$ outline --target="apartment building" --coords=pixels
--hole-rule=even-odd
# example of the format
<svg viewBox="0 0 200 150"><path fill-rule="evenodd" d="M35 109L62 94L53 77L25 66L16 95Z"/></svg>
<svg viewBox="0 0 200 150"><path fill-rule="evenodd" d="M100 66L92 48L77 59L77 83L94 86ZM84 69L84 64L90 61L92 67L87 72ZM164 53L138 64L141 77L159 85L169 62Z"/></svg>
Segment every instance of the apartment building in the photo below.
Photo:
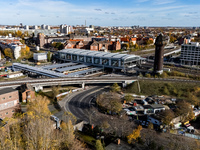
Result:
<svg viewBox="0 0 200 150"><path fill-rule="evenodd" d="M1 89L0 92L0 118L4 119L6 117L10 118L11 116L12 118L13 113L17 110L19 105L18 106L19 102L19 97L18 90L17 90L10 88L4 88L6 89Z"/></svg>
<svg viewBox="0 0 200 150"><path fill-rule="evenodd" d="M181 49L181 58L180 58L182 66L183 65L200 65L200 46L198 42L193 42L186 44L182 44Z"/></svg>

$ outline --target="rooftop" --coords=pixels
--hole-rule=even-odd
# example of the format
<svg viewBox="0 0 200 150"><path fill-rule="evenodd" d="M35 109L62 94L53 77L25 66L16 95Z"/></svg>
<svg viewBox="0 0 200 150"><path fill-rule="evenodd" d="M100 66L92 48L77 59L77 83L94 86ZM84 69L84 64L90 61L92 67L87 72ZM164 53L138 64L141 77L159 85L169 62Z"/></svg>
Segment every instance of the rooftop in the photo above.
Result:
<svg viewBox="0 0 200 150"><path fill-rule="evenodd" d="M140 59L140 56L134 55L122 54L116 53L100 52L87 50L77 49L64 49L59 52L74 54L89 56L93 56L96 57L94 56L108 58L122 59L126 59L135 57L137 60L137 58Z"/></svg>
<svg viewBox="0 0 200 150"><path fill-rule="evenodd" d="M0 91L0 95L7 94L5 93L10 93L16 91L18 91L12 88L4 88L6 89L1 89Z"/></svg>

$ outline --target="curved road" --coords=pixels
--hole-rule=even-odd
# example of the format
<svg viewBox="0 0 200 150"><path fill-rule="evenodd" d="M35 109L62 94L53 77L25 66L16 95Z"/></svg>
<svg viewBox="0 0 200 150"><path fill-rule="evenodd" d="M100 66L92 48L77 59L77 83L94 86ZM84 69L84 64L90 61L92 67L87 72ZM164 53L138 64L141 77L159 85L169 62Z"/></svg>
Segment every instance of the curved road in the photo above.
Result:
<svg viewBox="0 0 200 150"><path fill-rule="evenodd" d="M95 87L86 91L84 91L78 94L73 97L67 102L66 102L65 106L71 113L77 117L77 119L83 120L89 122L92 116L95 111L90 109L95 105L95 104L94 100L96 96L100 94L105 91L106 91L110 90L106 87L102 86L98 86L96 87Z"/></svg>

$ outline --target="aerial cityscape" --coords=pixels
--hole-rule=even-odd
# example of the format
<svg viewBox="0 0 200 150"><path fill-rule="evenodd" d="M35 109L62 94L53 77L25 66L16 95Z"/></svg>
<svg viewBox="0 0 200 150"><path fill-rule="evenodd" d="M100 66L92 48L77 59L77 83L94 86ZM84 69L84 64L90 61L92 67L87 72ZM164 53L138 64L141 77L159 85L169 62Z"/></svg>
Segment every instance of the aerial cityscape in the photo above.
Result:
<svg viewBox="0 0 200 150"><path fill-rule="evenodd" d="M200 39L200 2L193 0L188 1L184 0L137 0L131 1L123 0L97 1L87 0L83 1L79 0L9 0L0 2L0 138L0 149L5 150L200 150Z"/></svg>

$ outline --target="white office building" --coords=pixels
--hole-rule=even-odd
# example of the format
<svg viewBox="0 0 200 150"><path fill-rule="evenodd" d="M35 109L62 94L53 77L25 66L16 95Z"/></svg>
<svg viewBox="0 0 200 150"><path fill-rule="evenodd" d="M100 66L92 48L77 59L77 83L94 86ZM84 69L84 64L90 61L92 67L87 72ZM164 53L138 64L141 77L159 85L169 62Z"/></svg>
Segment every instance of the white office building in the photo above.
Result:
<svg viewBox="0 0 200 150"><path fill-rule="evenodd" d="M35 25L34 24L33 29L38 29L38 27L39 26Z"/></svg>
<svg viewBox="0 0 200 150"><path fill-rule="evenodd" d="M17 45L12 45L11 48L13 52L14 58L17 59L21 56L21 46Z"/></svg>
<svg viewBox="0 0 200 150"><path fill-rule="evenodd" d="M196 65L194 66L200 65L200 46L198 42L192 42L188 44L183 44L181 47L181 64L184 65Z"/></svg>
<svg viewBox="0 0 200 150"><path fill-rule="evenodd" d="M25 25L24 28L25 30L29 30L29 26L27 25Z"/></svg>
<svg viewBox="0 0 200 150"><path fill-rule="evenodd" d="M45 53L34 53L33 58L35 61L47 61L47 54Z"/></svg>
<svg viewBox="0 0 200 150"><path fill-rule="evenodd" d="M42 24L41 27L41 29L45 29L46 25L44 24Z"/></svg>

